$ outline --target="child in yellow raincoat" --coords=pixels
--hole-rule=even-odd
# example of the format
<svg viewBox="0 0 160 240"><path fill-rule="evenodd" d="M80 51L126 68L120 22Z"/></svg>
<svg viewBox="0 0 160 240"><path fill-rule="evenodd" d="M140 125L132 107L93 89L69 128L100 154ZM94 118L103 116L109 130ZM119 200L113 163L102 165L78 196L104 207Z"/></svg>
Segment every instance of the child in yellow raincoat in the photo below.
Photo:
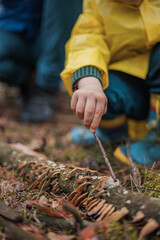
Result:
<svg viewBox="0 0 160 240"><path fill-rule="evenodd" d="M73 141L91 144L95 141L92 132L97 131L97 133L103 141L110 141L125 137L129 134L132 137L142 139L135 142L130 145L130 153L134 161L140 164L147 165L151 164L156 161L160 160L160 143L159 139L160 121L160 21L160 0L84 0L83 11L74 27L71 37L67 45L67 54L65 70L60 74L71 97L71 109L76 112L77 116L84 121L85 128L81 127L77 127L69 133ZM115 154L121 161L128 162L125 145L116 149ZM148 133L143 129L145 119L150 129Z"/></svg>

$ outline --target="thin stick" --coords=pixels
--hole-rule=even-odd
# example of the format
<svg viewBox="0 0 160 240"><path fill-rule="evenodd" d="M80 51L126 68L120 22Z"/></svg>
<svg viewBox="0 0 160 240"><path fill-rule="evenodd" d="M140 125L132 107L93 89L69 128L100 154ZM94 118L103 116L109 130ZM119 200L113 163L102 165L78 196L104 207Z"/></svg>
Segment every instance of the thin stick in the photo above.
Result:
<svg viewBox="0 0 160 240"><path fill-rule="evenodd" d="M140 189L142 189L152 191L160 192L160 190L158 190L150 188L139 186L137 187ZM128 187L129 190L131 187ZM137 186L133 187L136 188L136 187ZM132 177L132 179L133 179L133 178Z"/></svg>
<svg viewBox="0 0 160 240"><path fill-rule="evenodd" d="M134 184L138 192L141 192L139 188L135 182L131 174L130 173L130 177Z"/></svg>
<svg viewBox="0 0 160 240"><path fill-rule="evenodd" d="M127 156L129 160L131 165L131 169L133 177L133 181L135 185L136 183L135 187L136 185L137 187L141 184L139 184L139 180L137 172L138 171L134 163L131 155L129 150L130 146L130 142L129 139L126 143L126 146Z"/></svg>
<svg viewBox="0 0 160 240"><path fill-rule="evenodd" d="M94 133L93 133L98 144L103 156L105 160L105 164L106 163L108 167L112 177L115 182L117 181L116 177L111 166L105 151L103 146L99 138L96 133L95 131Z"/></svg>

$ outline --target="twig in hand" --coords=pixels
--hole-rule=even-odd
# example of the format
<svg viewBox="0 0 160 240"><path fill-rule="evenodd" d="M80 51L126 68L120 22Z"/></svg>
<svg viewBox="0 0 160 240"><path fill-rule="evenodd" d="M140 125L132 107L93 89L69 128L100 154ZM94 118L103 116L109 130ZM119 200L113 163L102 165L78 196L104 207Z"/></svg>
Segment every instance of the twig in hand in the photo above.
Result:
<svg viewBox="0 0 160 240"><path fill-rule="evenodd" d="M133 177L133 181L135 185L135 186L139 186L139 181L138 177L137 170L136 166L135 166L129 150L129 148L130 144L129 139L126 144L126 146L127 156L129 160L131 165L131 169Z"/></svg>
<svg viewBox="0 0 160 240"><path fill-rule="evenodd" d="M108 167L112 177L115 183L117 180L112 168L107 156L103 146L99 138L96 133L95 131L94 133L93 133L98 144L103 156L105 160L105 164L106 163Z"/></svg>

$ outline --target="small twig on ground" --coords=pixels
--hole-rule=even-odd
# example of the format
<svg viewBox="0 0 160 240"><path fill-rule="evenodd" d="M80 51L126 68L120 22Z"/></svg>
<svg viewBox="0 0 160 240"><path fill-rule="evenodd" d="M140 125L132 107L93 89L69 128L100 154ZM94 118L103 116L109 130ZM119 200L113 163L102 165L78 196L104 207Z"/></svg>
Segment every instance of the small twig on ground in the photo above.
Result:
<svg viewBox="0 0 160 240"><path fill-rule="evenodd" d="M137 172L137 170L136 166L135 166L129 150L130 143L129 140L126 142L126 146L127 156L129 160L131 165L131 169L133 178L133 181L136 187L137 188L140 184L139 185L139 180Z"/></svg>
<svg viewBox="0 0 160 240"><path fill-rule="evenodd" d="M36 208L33 212L32 217L35 221L37 224L38 222L38 224L41 229L42 225L43 225L37 217L37 213Z"/></svg>
<svg viewBox="0 0 160 240"><path fill-rule="evenodd" d="M139 190L139 188L135 182L131 174L130 173L130 177L134 184L138 192L142 192Z"/></svg>
<svg viewBox="0 0 160 240"><path fill-rule="evenodd" d="M160 192L160 190L158 190L150 188L139 186L137 187L140 189L142 189L152 191ZM131 188L132 190L132 187L127 187L130 189ZM136 187L137 186L133 187L136 188Z"/></svg>
<svg viewBox="0 0 160 240"><path fill-rule="evenodd" d="M154 162L151 168L151 170L152 172L155 166L156 162Z"/></svg>
<svg viewBox="0 0 160 240"><path fill-rule="evenodd" d="M105 164L106 163L108 167L112 177L115 183L117 180L112 168L107 156L103 146L99 138L96 133L95 131L94 133L93 133L98 144L103 156L105 160Z"/></svg>

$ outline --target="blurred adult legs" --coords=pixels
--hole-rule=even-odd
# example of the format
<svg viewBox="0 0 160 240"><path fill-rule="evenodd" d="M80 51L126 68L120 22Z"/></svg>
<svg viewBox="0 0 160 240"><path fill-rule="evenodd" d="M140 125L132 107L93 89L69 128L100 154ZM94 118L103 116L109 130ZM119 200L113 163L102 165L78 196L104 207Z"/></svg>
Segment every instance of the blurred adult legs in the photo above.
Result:
<svg viewBox="0 0 160 240"><path fill-rule="evenodd" d="M34 85L28 85L28 97L26 98L23 110L19 118L20 121L35 122L41 122L49 120L53 116L54 112L53 99L57 99L55 93L57 93L61 84L60 73L63 68L64 62L65 44L69 37L72 28L81 11L82 0L67 0L69 1L61 0L43 0L43 8L40 28L38 33L33 39L28 39L24 32L23 34L8 31L0 30L0 80L11 85L23 86L28 80L34 68L36 77Z"/></svg>
<svg viewBox="0 0 160 240"><path fill-rule="evenodd" d="M78 16L81 12L82 6L82 0L67 0L69 1L63 0L44 0L42 18L42 22L40 32L36 40L33 45L33 50L34 56L36 60L36 67L37 71L36 78L36 84L42 88L51 91L56 92L59 88L61 83L60 78L60 73L63 69L65 58L65 44L69 37L73 26Z"/></svg>
<svg viewBox="0 0 160 240"><path fill-rule="evenodd" d="M22 86L24 83L28 78L32 70L33 66L29 52L29 47L28 43L21 34L7 31L3 30L0 29L0 81L5 82L10 85L13 85Z"/></svg>

